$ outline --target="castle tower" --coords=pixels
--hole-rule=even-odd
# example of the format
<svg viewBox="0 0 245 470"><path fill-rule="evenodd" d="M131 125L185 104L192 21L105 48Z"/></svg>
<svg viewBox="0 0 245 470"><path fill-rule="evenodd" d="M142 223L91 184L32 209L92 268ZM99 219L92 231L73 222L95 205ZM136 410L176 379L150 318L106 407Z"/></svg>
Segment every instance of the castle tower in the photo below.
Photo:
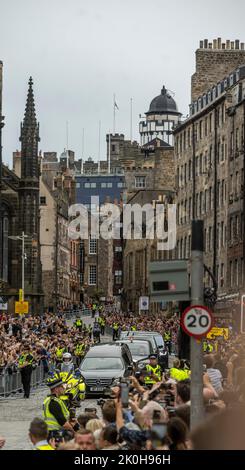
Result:
<svg viewBox="0 0 245 470"><path fill-rule="evenodd" d="M30 77L24 119L21 125L21 133L20 137L21 147L21 166L20 197L20 232L24 232L28 237L25 242L25 252L26 256L25 265L25 299L29 301L29 312L33 314L40 314L41 295L41 273L39 232L39 166L38 157L39 125L36 119L32 77Z"/></svg>

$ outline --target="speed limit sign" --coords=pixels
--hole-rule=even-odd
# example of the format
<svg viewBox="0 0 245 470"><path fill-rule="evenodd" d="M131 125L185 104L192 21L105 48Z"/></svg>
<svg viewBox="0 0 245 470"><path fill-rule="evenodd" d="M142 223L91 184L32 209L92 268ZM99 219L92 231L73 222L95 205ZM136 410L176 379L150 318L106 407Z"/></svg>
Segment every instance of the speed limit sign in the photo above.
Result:
<svg viewBox="0 0 245 470"><path fill-rule="evenodd" d="M185 309L182 315L181 320L181 326L185 333L198 339L206 335L211 329L213 325L213 316L211 311L207 307L198 305L194 305Z"/></svg>

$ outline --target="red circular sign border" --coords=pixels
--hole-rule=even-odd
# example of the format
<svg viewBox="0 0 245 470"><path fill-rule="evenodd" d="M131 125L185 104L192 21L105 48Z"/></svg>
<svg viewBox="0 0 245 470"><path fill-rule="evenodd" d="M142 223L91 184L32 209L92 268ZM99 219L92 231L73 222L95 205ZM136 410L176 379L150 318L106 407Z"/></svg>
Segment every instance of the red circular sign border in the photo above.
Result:
<svg viewBox="0 0 245 470"><path fill-rule="evenodd" d="M198 339L205 337L209 332L212 328L214 324L214 319L213 314L211 310L205 306L201 305L191 305L184 310L181 316L181 320L180 323L181 327L186 334L195 338ZM211 324L209 330L204 333L200 335L197 335L189 332L185 326L183 321L187 313L194 308L201 308L208 312L211 318Z"/></svg>

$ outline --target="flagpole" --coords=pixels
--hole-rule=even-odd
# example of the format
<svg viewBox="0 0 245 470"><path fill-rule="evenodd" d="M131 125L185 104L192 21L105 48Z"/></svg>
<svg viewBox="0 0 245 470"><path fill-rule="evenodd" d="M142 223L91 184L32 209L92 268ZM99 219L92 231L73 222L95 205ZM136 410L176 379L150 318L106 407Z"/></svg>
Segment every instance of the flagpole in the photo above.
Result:
<svg viewBox="0 0 245 470"><path fill-rule="evenodd" d="M99 136L98 151L98 174L100 174L100 142L101 136L100 138L101 134L101 121L99 121Z"/></svg>
<svg viewBox="0 0 245 470"><path fill-rule="evenodd" d="M110 129L109 132L109 139L108 146L109 144L108 153L108 172L110 175L110 163L111 165L110 158L111 158L110 155L111 139L110 138Z"/></svg>
<svg viewBox="0 0 245 470"><path fill-rule="evenodd" d="M84 127L82 130L82 159L84 159Z"/></svg>
<svg viewBox="0 0 245 470"><path fill-rule="evenodd" d="M69 133L68 128L68 121L66 121L66 165L68 169L68 131Z"/></svg>
<svg viewBox="0 0 245 470"><path fill-rule="evenodd" d="M130 140L132 143L132 97L130 100Z"/></svg>
<svg viewBox="0 0 245 470"><path fill-rule="evenodd" d="M113 135L115 135L115 93L113 96Z"/></svg>

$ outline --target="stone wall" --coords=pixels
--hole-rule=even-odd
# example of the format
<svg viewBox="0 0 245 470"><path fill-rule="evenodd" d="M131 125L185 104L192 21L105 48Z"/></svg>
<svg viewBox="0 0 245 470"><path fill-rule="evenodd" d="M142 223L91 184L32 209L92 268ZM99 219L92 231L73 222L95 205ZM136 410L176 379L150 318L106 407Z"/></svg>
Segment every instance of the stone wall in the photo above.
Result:
<svg viewBox="0 0 245 470"><path fill-rule="evenodd" d="M245 63L245 52L243 43L239 44L239 41L226 41L226 43L222 43L220 38L210 43L206 40L200 42L200 47L196 52L196 72L192 75L191 86L191 101L195 100L219 81L239 66Z"/></svg>

